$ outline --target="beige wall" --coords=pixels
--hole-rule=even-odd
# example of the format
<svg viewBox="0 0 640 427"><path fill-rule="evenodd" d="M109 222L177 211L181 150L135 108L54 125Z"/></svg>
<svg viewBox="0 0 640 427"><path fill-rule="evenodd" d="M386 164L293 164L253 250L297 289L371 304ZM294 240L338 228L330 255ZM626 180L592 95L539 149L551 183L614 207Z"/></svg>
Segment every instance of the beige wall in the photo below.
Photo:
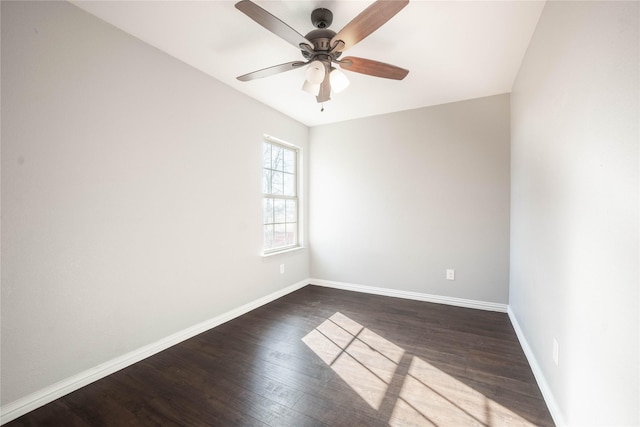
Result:
<svg viewBox="0 0 640 427"><path fill-rule="evenodd" d="M2 2L2 359L1 381L3 405L78 373L309 277L307 250L265 259L261 257L262 234L261 163L263 132L299 145L308 153L308 129L65 2ZM279 263L286 263L286 273L279 274Z"/></svg>
<svg viewBox="0 0 640 427"><path fill-rule="evenodd" d="M638 31L640 10L638 2L551 2L546 5L516 81L512 95L512 213L510 306L525 336L549 390L548 401L562 421L575 426L598 425L640 425L639 331L639 139L639 63L640 39ZM553 338L559 343L558 366L553 361Z"/></svg>
<svg viewBox="0 0 640 427"><path fill-rule="evenodd" d="M506 304L508 300L509 246L509 94L496 96L315 127L311 129L310 189L312 196L310 209L311 275L318 279L479 301ZM447 268L455 268L456 281L444 280Z"/></svg>

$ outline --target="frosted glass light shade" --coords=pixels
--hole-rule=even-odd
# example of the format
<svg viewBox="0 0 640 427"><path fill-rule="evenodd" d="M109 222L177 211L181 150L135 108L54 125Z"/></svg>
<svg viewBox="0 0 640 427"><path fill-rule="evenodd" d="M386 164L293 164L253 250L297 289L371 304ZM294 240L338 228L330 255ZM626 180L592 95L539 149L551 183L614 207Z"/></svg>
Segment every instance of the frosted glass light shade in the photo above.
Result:
<svg viewBox="0 0 640 427"><path fill-rule="evenodd" d="M317 96L319 95L321 85L319 84L310 83L306 80L305 80L302 87L302 90L312 95Z"/></svg>
<svg viewBox="0 0 640 427"><path fill-rule="evenodd" d="M312 84L321 84L325 77L325 68L324 64L320 61L311 61L306 70L305 77L308 82Z"/></svg>
<svg viewBox="0 0 640 427"><path fill-rule="evenodd" d="M330 81L332 90L336 93L338 93L345 89L350 83L348 79L344 73L340 69L334 68L330 73Z"/></svg>

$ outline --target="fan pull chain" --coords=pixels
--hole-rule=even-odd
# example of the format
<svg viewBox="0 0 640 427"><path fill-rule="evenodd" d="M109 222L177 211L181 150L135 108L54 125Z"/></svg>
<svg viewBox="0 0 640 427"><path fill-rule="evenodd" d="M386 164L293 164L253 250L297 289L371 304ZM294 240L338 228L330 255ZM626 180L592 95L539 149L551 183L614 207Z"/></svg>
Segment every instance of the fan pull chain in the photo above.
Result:
<svg viewBox="0 0 640 427"><path fill-rule="evenodd" d="M319 111L324 112L324 103L322 103L321 106L321 110Z"/></svg>

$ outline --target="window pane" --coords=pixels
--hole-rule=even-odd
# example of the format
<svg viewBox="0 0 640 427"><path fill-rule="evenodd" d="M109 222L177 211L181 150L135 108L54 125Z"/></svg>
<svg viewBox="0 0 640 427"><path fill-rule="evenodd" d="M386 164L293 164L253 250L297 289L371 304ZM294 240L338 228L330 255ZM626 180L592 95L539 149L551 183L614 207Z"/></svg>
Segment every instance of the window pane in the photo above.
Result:
<svg viewBox="0 0 640 427"><path fill-rule="evenodd" d="M283 193L283 185L284 187L283 178L283 173L281 172L272 172L271 191L270 195L271 194L282 195Z"/></svg>
<svg viewBox="0 0 640 427"><path fill-rule="evenodd" d="M284 158L283 160L284 153L284 149L281 147L274 145L272 145L272 169L280 171L282 171L284 167Z"/></svg>
<svg viewBox="0 0 640 427"><path fill-rule="evenodd" d="M272 191L271 184L273 172L272 171L267 169L263 169L263 193L266 194L272 194Z"/></svg>
<svg viewBox="0 0 640 427"><path fill-rule="evenodd" d="M283 192L284 190L284 195L289 196L295 196L295 176L291 174L287 173L284 173L283 176L284 180L283 185L284 187Z"/></svg>
<svg viewBox="0 0 640 427"><path fill-rule="evenodd" d="M273 199L271 199L265 198L263 204L263 223L266 224L272 224L274 221L273 203Z"/></svg>
<svg viewBox="0 0 640 427"><path fill-rule="evenodd" d="M279 249L292 246L298 243L298 209L297 190L298 180L297 173L298 151L290 148L263 140L263 194L263 217L264 251L275 251Z"/></svg>
<svg viewBox="0 0 640 427"><path fill-rule="evenodd" d="M275 199L273 200L274 206L274 222L277 223L284 223L285 221L285 213L286 201L282 199Z"/></svg>
<svg viewBox="0 0 640 427"><path fill-rule="evenodd" d="M295 244L297 240L296 238L297 228L297 224L295 223L290 223L286 224L286 244L289 245Z"/></svg>
<svg viewBox="0 0 640 427"><path fill-rule="evenodd" d="M279 224L281 225L273 225L274 229L273 246L271 247L276 247L285 246L286 244L286 229L284 224Z"/></svg>
<svg viewBox="0 0 640 427"><path fill-rule="evenodd" d="M288 223L297 221L297 201L295 200L286 200L286 222Z"/></svg>
<svg viewBox="0 0 640 427"><path fill-rule="evenodd" d="M264 228L264 249L269 249L274 247L273 244L274 225L265 225Z"/></svg>
<svg viewBox="0 0 640 427"><path fill-rule="evenodd" d="M297 153L293 150L288 150L288 149L284 151L284 172L291 173L295 173L296 171L295 154Z"/></svg>
<svg viewBox="0 0 640 427"><path fill-rule="evenodd" d="M263 145L263 168L271 168L271 149L272 145L269 143L264 142Z"/></svg>

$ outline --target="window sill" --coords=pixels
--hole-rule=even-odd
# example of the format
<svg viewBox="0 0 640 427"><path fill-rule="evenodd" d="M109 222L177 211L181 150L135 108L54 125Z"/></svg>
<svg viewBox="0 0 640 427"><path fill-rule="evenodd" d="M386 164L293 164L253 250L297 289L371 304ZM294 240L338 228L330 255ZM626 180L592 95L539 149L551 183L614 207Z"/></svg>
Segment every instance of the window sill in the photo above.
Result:
<svg viewBox="0 0 640 427"><path fill-rule="evenodd" d="M298 251L303 249L307 249L303 246L298 246L294 247L272 252L264 253L262 255L263 258L267 258L287 253Z"/></svg>

